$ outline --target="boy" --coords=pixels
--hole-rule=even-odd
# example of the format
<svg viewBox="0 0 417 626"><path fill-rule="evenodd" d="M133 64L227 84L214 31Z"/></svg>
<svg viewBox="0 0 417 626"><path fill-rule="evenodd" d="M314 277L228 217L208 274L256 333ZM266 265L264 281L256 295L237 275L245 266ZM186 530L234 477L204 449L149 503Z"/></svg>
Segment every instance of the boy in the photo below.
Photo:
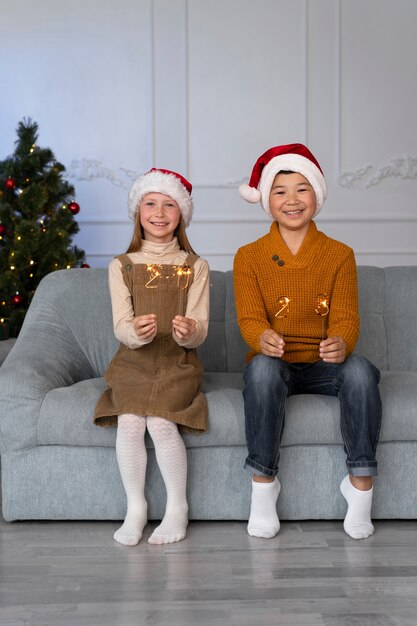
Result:
<svg viewBox="0 0 417 626"><path fill-rule="evenodd" d="M340 487L348 505L344 526L345 532L356 540L366 538L375 531L370 518L374 476L378 472L375 454L381 419L381 402L378 387L380 375L376 367L363 357L352 353L359 333L358 298L356 267L353 250L319 232L313 220L327 196L327 188L320 165L310 151L302 144L289 144L268 149L256 162L248 185L241 185L239 194L251 203L260 201L265 212L274 220L268 234L238 250L234 264L235 295L239 327L243 337L251 349L244 377L245 420L248 455L245 465L253 474L251 508L248 527L249 535L267 538L275 537L280 527L276 506L280 485L277 477L280 444L284 426L286 397L298 393L318 393L340 397L341 426L348 472Z"/></svg>

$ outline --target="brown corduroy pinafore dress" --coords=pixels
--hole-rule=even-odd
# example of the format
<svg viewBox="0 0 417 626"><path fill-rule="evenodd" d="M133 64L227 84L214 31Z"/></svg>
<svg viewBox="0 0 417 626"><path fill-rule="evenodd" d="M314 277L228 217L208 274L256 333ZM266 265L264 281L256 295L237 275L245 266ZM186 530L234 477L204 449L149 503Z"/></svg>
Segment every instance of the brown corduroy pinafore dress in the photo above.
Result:
<svg viewBox="0 0 417 626"><path fill-rule="evenodd" d="M153 313L157 314L157 334L151 343L132 350L122 343L104 374L108 387L98 401L93 418L95 424L101 426L117 426L117 415L128 413L145 416L158 416L179 424L181 430L196 433L205 431L207 427L207 404L205 396L200 390L203 370L195 350L178 346L172 335L172 319L177 315L185 316L188 292L193 280L193 266L199 256L192 254L188 255L183 265L133 264L126 253L117 257L122 264L123 279L131 294L135 316Z"/></svg>

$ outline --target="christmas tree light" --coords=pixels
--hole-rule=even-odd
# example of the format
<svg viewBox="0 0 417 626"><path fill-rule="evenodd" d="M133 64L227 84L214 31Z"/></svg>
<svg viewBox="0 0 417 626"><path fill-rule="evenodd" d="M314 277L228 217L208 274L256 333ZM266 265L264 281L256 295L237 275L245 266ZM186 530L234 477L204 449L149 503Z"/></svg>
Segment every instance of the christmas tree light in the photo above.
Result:
<svg viewBox="0 0 417 626"><path fill-rule="evenodd" d="M56 160L52 150L38 147L38 125L30 119L24 119L18 123L16 147L13 154L0 162L0 304L1 318L0 339L10 336L17 336L36 288L42 278L51 271L86 266L84 252L71 243L74 235L80 230L74 217L80 210L80 205L74 201L75 189L64 179L65 167Z"/></svg>

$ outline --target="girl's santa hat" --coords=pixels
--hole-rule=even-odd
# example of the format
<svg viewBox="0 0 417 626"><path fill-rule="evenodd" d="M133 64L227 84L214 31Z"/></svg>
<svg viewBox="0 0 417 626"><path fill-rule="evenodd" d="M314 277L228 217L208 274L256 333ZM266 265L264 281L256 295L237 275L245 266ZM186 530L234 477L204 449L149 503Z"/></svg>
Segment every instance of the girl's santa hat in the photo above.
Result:
<svg viewBox="0 0 417 626"><path fill-rule="evenodd" d="M327 196L327 188L321 167L311 152L302 144L289 144L271 148L261 155L255 164L248 184L244 184L239 187L239 194L248 202L255 203L260 201L263 208L268 215L272 217L269 206L270 191L276 175L281 171L289 171L296 172L304 176L312 186L316 197L316 214L319 212Z"/></svg>
<svg viewBox="0 0 417 626"><path fill-rule="evenodd" d="M188 226L191 221L193 210L193 202L191 197L192 187L191 183L180 174L170 170L153 168L149 172L137 178L132 187L129 193L128 202L130 219L135 220L138 208L141 201L146 194L153 192L161 193L171 197L179 206L185 225Z"/></svg>

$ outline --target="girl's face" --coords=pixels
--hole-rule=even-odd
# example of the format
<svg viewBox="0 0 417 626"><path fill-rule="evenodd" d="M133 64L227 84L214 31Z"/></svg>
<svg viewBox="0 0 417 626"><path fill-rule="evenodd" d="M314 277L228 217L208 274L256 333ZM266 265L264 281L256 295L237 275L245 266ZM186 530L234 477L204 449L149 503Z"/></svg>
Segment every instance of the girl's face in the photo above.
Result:
<svg viewBox="0 0 417 626"><path fill-rule="evenodd" d="M168 243L173 240L174 232L178 225L180 220L181 214L178 204L169 196L156 192L152 192L145 195L140 203L138 211L139 215L140 223L143 229L144 239L156 243Z"/></svg>

